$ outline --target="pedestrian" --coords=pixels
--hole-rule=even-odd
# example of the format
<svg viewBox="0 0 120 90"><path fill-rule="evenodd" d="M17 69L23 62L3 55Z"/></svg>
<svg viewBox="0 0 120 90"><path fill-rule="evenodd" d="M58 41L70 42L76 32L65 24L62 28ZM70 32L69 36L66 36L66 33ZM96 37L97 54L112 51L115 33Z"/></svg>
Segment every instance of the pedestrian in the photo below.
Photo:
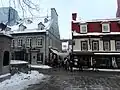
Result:
<svg viewBox="0 0 120 90"><path fill-rule="evenodd" d="M65 70L69 70L69 62L67 56L64 61Z"/></svg>
<svg viewBox="0 0 120 90"><path fill-rule="evenodd" d="M73 70L73 65L74 67L73 62L72 60L71 60L69 60L69 65L71 73Z"/></svg>
<svg viewBox="0 0 120 90"><path fill-rule="evenodd" d="M96 60L94 58L93 63L93 71L96 71L97 70L96 65Z"/></svg>
<svg viewBox="0 0 120 90"><path fill-rule="evenodd" d="M81 59L79 59L78 62L79 71L83 71L83 69L84 61Z"/></svg>

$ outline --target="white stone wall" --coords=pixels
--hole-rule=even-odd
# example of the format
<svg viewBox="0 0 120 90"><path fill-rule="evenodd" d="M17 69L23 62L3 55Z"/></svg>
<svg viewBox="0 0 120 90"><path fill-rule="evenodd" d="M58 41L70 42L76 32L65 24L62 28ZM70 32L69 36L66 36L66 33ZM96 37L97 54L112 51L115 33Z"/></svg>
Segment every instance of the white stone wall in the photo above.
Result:
<svg viewBox="0 0 120 90"><path fill-rule="evenodd" d="M103 48L103 40L100 40L100 38L92 38L89 40L89 38L86 38L82 39L74 39L75 43L74 47L73 45L73 50L76 51L81 51L81 41L88 41L88 51L92 51L92 45L90 49L90 46L89 41L92 41L91 42L91 46L92 44L93 39L94 40L98 40L99 42L99 51L104 51ZM115 48L115 40L110 40L110 43L111 51L116 51Z"/></svg>
<svg viewBox="0 0 120 90"><path fill-rule="evenodd" d="M68 41L66 42L62 42L62 51L67 51L69 48L69 42Z"/></svg>
<svg viewBox="0 0 120 90"><path fill-rule="evenodd" d="M110 41L111 45L111 51L116 51L115 46L115 40L112 40Z"/></svg>

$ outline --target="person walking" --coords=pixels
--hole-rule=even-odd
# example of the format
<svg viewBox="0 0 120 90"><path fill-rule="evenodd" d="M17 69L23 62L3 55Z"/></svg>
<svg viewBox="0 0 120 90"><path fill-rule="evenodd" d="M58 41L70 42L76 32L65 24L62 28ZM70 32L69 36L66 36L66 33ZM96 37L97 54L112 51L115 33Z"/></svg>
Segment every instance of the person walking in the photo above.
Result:
<svg viewBox="0 0 120 90"><path fill-rule="evenodd" d="M79 71L83 71L83 69L84 61L81 59L79 59L78 62Z"/></svg>
<svg viewBox="0 0 120 90"><path fill-rule="evenodd" d="M96 71L97 70L96 65L96 60L94 58L93 63L93 71Z"/></svg>

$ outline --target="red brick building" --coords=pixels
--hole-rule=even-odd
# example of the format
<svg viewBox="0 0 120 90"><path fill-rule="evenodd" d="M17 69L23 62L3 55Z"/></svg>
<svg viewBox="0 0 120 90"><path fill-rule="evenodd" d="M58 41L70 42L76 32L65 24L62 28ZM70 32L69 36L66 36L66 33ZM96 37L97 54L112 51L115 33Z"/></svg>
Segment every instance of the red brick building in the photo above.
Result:
<svg viewBox="0 0 120 90"><path fill-rule="evenodd" d="M96 60L97 64L98 67L105 68L120 68L120 19L116 18L112 19L99 19L88 21L76 21L77 15L75 12L73 15L72 13L72 23L71 21L72 26L72 28L71 26L73 32L72 33L72 40L74 41L73 48L73 57L79 59L77 60L81 60L81 59L85 61L87 66L92 66L93 59L94 60Z"/></svg>

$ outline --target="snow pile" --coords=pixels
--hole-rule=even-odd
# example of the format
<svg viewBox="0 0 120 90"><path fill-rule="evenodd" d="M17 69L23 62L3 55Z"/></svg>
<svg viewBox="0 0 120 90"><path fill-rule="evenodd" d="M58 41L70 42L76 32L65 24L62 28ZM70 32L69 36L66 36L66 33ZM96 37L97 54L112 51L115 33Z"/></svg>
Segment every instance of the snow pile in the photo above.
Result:
<svg viewBox="0 0 120 90"><path fill-rule="evenodd" d="M8 76L12 74L8 73L7 74L1 75L0 74L0 78L3 78Z"/></svg>
<svg viewBox="0 0 120 90"><path fill-rule="evenodd" d="M52 68L51 67L47 65L29 65L30 67L35 68L48 69Z"/></svg>
<svg viewBox="0 0 120 90"><path fill-rule="evenodd" d="M28 85L39 83L41 80L42 79L46 77L42 74L41 74L37 71L31 71L31 74L27 74L23 73L13 75L11 78L0 83L0 90L24 90L22 89L27 88L30 86Z"/></svg>
<svg viewBox="0 0 120 90"><path fill-rule="evenodd" d="M27 64L29 62L17 60L12 60L11 59L10 64Z"/></svg>

